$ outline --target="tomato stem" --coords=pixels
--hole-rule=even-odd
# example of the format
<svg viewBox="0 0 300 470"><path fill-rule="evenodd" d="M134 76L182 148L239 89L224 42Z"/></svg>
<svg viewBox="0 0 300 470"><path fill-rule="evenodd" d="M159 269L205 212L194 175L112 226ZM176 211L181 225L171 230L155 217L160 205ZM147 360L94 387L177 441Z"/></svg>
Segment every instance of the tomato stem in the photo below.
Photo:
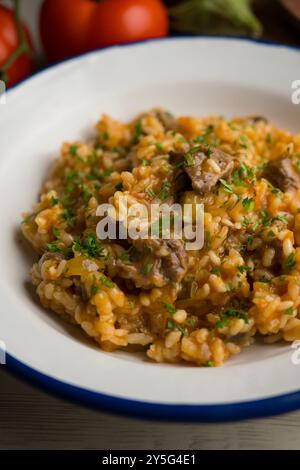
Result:
<svg viewBox="0 0 300 470"><path fill-rule="evenodd" d="M19 40L19 45L2 66L0 70L0 78L7 82L9 78L7 73L9 69L21 55L25 53L30 54L30 49L22 23L20 15L20 0L12 0L13 4L14 13L16 26L18 34Z"/></svg>

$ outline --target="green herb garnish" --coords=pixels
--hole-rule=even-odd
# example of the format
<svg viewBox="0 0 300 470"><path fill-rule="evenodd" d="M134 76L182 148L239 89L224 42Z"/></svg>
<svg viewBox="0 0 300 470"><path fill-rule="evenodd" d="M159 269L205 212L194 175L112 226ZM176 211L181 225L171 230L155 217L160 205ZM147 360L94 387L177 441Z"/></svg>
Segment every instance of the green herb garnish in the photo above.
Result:
<svg viewBox="0 0 300 470"><path fill-rule="evenodd" d="M54 197L52 197L50 201L52 207L56 206L59 202L59 199Z"/></svg>
<svg viewBox="0 0 300 470"><path fill-rule="evenodd" d="M162 187L159 192L158 194L158 198L162 200L162 201L166 200L169 195L171 184L167 181L163 183Z"/></svg>
<svg viewBox="0 0 300 470"><path fill-rule="evenodd" d="M52 253L63 253L63 249L62 248L58 246L57 241L50 243L47 245L47 250Z"/></svg>
<svg viewBox="0 0 300 470"><path fill-rule="evenodd" d="M165 303L163 304L165 309L166 309L169 314L174 315L177 311L177 310L173 305L168 303Z"/></svg>
<svg viewBox="0 0 300 470"><path fill-rule="evenodd" d="M57 237L57 240L60 236L60 230L58 228L54 227L52 228L52 232L56 239Z"/></svg>
<svg viewBox="0 0 300 470"><path fill-rule="evenodd" d="M292 253L291 252L285 261L284 266L284 267L288 269L292 268L294 267L296 263L295 258L295 253L293 252Z"/></svg>
<svg viewBox="0 0 300 470"><path fill-rule="evenodd" d="M115 283L105 276L102 276L100 279L103 285L109 288L111 288L115 287Z"/></svg>
<svg viewBox="0 0 300 470"><path fill-rule="evenodd" d="M224 179L220 179L220 183L225 192L229 193L233 193L233 190L231 185L227 183Z"/></svg>
<svg viewBox="0 0 300 470"><path fill-rule="evenodd" d="M240 265L242 266L238 266L238 271L241 273L245 273L249 271L251 271L252 268L248 266L244 265Z"/></svg>
<svg viewBox="0 0 300 470"><path fill-rule="evenodd" d="M69 149L70 155L74 157L77 156L78 156L78 146L74 144L75 145L71 145Z"/></svg>
<svg viewBox="0 0 300 470"><path fill-rule="evenodd" d="M246 197L242 201L242 205L248 212L252 212L254 209L255 203L254 199Z"/></svg>
<svg viewBox="0 0 300 470"><path fill-rule="evenodd" d="M285 310L285 314L288 315L293 315L294 311L294 308L293 307L289 307L289 308Z"/></svg>
<svg viewBox="0 0 300 470"><path fill-rule="evenodd" d="M148 275L152 270L153 268L153 264L149 264L151 263L144 265L142 268L142 272L144 275Z"/></svg>
<svg viewBox="0 0 300 470"><path fill-rule="evenodd" d="M75 251L79 252L89 257L104 257L103 251L103 247L97 238L96 234L95 234L91 232L89 233L88 233L84 236L83 240L80 240L80 237L76 237L75 240L74 247Z"/></svg>
<svg viewBox="0 0 300 470"><path fill-rule="evenodd" d="M135 126L135 130L134 139L136 142L139 140L143 133L143 129L141 121L138 121Z"/></svg>
<svg viewBox="0 0 300 470"><path fill-rule="evenodd" d="M97 294L99 289L98 289L97 285L93 284L91 287L91 295L94 296Z"/></svg>

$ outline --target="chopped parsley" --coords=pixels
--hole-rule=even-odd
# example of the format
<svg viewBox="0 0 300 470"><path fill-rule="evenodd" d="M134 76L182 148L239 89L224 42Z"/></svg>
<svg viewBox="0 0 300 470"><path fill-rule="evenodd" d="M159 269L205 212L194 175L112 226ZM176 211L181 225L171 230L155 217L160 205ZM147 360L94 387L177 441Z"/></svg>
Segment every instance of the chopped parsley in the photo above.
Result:
<svg viewBox="0 0 300 470"><path fill-rule="evenodd" d="M149 273L151 272L153 268L153 264L149 263L145 265L142 268L142 273L145 275L151 274Z"/></svg>
<svg viewBox="0 0 300 470"><path fill-rule="evenodd" d="M289 308L285 310L285 314L288 315L293 315L294 309L293 307L289 307Z"/></svg>
<svg viewBox="0 0 300 470"><path fill-rule="evenodd" d="M220 183L225 192L229 193L233 193L233 191L232 186L223 179L220 179Z"/></svg>
<svg viewBox="0 0 300 470"><path fill-rule="evenodd" d="M186 167L190 167L195 165L195 159L191 151L189 152L187 152L184 156L184 166Z"/></svg>
<svg viewBox="0 0 300 470"><path fill-rule="evenodd" d="M267 234L268 237L275 237L275 234L273 230L270 230Z"/></svg>
<svg viewBox="0 0 300 470"><path fill-rule="evenodd" d="M262 276L259 280L259 282L264 283L270 283L271 281L270 279L265 276Z"/></svg>
<svg viewBox="0 0 300 470"><path fill-rule="evenodd" d="M109 288L111 288L115 287L115 283L105 276L102 276L100 279L103 285Z"/></svg>
<svg viewBox="0 0 300 470"><path fill-rule="evenodd" d="M143 129L141 121L138 121L135 125L135 130L134 139L136 143L139 140L143 133Z"/></svg>
<svg viewBox="0 0 300 470"><path fill-rule="evenodd" d="M131 257L133 249L132 245L128 250L124 251L119 257L119 261L120 260L126 264L130 264L132 261Z"/></svg>
<svg viewBox="0 0 300 470"><path fill-rule="evenodd" d="M74 157L78 156L78 146L76 144L72 144L74 145L71 145L69 149L70 155Z"/></svg>
<svg viewBox="0 0 300 470"><path fill-rule="evenodd" d="M55 242L49 243L47 246L48 251L52 253L63 253L63 249L62 248L58 246L58 242L56 240Z"/></svg>
<svg viewBox="0 0 300 470"><path fill-rule="evenodd" d="M87 233L84 237L82 241L79 236L75 238L74 247L75 251L79 252L86 256L91 257L104 257L103 248L103 247L97 238L97 234L91 232Z"/></svg>
<svg viewBox="0 0 300 470"><path fill-rule="evenodd" d="M179 325L176 325L176 330L180 331L182 335L186 337L189 336L189 332L188 332L187 328L185 328Z"/></svg>
<svg viewBox="0 0 300 470"><path fill-rule="evenodd" d="M267 226L271 224L271 219L269 214L265 209L261 209L259 212L259 217L260 215L262 225L266 227Z"/></svg>
<svg viewBox="0 0 300 470"><path fill-rule="evenodd" d="M253 246L252 245L254 241L254 237L251 235L250 234L247 238L247 242L249 246Z"/></svg>
<svg viewBox="0 0 300 470"><path fill-rule="evenodd" d="M63 210L62 217L65 221L69 227L73 228L75 224L75 216L71 209L67 208L66 208Z"/></svg>
<svg viewBox="0 0 300 470"><path fill-rule="evenodd" d="M221 329L225 327L226 326L228 326L229 322L229 320L225 318L221 319L216 322L216 328Z"/></svg>
<svg viewBox="0 0 300 470"><path fill-rule="evenodd" d="M202 143L206 141L209 136L213 131L214 130L214 126L213 125L209 125L205 130L203 135L197 136L194 140L195 143Z"/></svg>
<svg viewBox="0 0 300 470"><path fill-rule="evenodd" d="M248 313L243 310L241 310L233 308L229 308L222 312L219 320L217 321L216 326L218 328L222 328L229 325L229 321L232 318L242 319L247 325L249 322Z"/></svg>
<svg viewBox="0 0 300 470"><path fill-rule="evenodd" d="M227 291L230 292L235 292L236 289L234 288L231 282L230 282L225 285L227 286L225 286Z"/></svg>
<svg viewBox="0 0 300 470"><path fill-rule="evenodd" d="M246 148L247 150L248 146L248 140L246 136L244 135L240 135L240 138L241 144L240 144L242 148Z"/></svg>
<svg viewBox="0 0 300 470"><path fill-rule="evenodd" d="M240 265L239 267L238 265L238 271L241 273L245 273L252 270L253 269L249 266L244 265Z"/></svg>
<svg viewBox="0 0 300 470"><path fill-rule="evenodd" d="M164 152L164 148L162 144L158 142L156 143L155 144L155 145L157 149L158 150L162 152Z"/></svg>
<svg viewBox="0 0 300 470"><path fill-rule="evenodd" d="M271 133L269 133L271 132L267 133L266 137L266 141L269 145L270 144L273 142L273 137Z"/></svg>
<svg viewBox="0 0 300 470"><path fill-rule="evenodd" d="M207 367L215 367L215 362L211 360L210 360L204 365Z"/></svg>
<svg viewBox="0 0 300 470"><path fill-rule="evenodd" d="M159 192L158 195L159 199L161 199L163 201L167 199L169 195L171 184L167 181L163 183L162 187Z"/></svg>
<svg viewBox="0 0 300 470"><path fill-rule="evenodd" d="M169 314L174 315L177 311L177 310L173 305L168 303L165 303L163 304L165 309L166 309Z"/></svg>
<svg viewBox="0 0 300 470"><path fill-rule="evenodd" d="M98 289L97 285L93 284L91 287L91 295L94 296L97 294L99 289Z"/></svg>
<svg viewBox="0 0 300 470"><path fill-rule="evenodd" d="M284 267L288 269L292 268L294 267L296 263L295 258L295 253L293 252L292 253L291 252L285 261L284 266Z"/></svg>
<svg viewBox="0 0 300 470"><path fill-rule="evenodd" d="M65 173L65 177L66 181L71 181L80 177L80 175L78 171L76 170L67 170Z"/></svg>
<svg viewBox="0 0 300 470"><path fill-rule="evenodd" d="M210 273L215 274L220 274L220 269L219 267L215 267L211 269L210 272Z"/></svg>
<svg viewBox="0 0 300 470"><path fill-rule="evenodd" d="M271 222L279 221L285 224L287 224L288 223L287 216L283 214L282 215L276 216L272 218Z"/></svg>
<svg viewBox="0 0 300 470"><path fill-rule="evenodd" d="M168 319L167 322L166 326L167 330L173 330L175 325L174 326L174 322L170 319Z"/></svg>
<svg viewBox="0 0 300 470"><path fill-rule="evenodd" d="M242 205L248 212L252 212L254 209L255 203L254 199L246 197L242 201Z"/></svg>
<svg viewBox="0 0 300 470"><path fill-rule="evenodd" d="M56 206L59 202L59 199L54 197L52 197L50 201L52 207Z"/></svg>
<svg viewBox="0 0 300 470"><path fill-rule="evenodd" d="M278 188L273 187L271 191L272 193L273 194L278 197L281 197L282 195L282 193L280 189Z"/></svg>
<svg viewBox="0 0 300 470"><path fill-rule="evenodd" d="M83 197L83 201L84 207L88 207L88 204L93 195L86 187L83 187L82 191Z"/></svg>
<svg viewBox="0 0 300 470"><path fill-rule="evenodd" d="M60 236L60 230L58 228L54 227L52 228L52 232L54 236L54 237L58 239Z"/></svg>

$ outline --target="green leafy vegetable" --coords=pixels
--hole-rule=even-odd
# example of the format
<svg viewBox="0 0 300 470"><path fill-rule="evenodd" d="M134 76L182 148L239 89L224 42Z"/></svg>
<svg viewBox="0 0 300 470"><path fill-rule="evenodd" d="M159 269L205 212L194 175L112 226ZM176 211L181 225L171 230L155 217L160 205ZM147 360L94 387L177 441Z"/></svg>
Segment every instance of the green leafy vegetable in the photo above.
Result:
<svg viewBox="0 0 300 470"><path fill-rule="evenodd" d="M169 9L171 25L172 30L182 33L199 34L215 34L259 36L263 28L251 9L249 0L186 0Z"/></svg>

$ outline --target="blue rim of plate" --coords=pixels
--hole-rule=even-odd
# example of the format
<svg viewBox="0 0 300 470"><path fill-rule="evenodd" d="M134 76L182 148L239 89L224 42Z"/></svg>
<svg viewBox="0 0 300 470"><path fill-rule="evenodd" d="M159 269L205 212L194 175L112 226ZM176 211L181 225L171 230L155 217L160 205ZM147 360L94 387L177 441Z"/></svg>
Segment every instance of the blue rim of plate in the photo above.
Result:
<svg viewBox="0 0 300 470"><path fill-rule="evenodd" d="M294 392L263 399L244 402L238 402L226 404L191 405L185 404L164 404L132 400L92 391L60 381L28 366L7 353L6 358L6 365L10 371L29 383L34 385L43 390L71 401L104 411L153 420L168 420L184 422L222 422L270 416L288 412L300 408L300 390ZM74 62L83 57L94 55L116 48L124 48L153 42L179 40L199 40L203 39L224 40L235 40L273 47L283 48L300 52L300 47L286 44L271 40L254 39L237 36L225 36L203 35L201 36L177 36L147 40L133 43L129 43L96 50L47 66L31 75L31 76L10 88L7 92L8 94L39 75L46 73L49 69L53 69L65 63Z"/></svg>

